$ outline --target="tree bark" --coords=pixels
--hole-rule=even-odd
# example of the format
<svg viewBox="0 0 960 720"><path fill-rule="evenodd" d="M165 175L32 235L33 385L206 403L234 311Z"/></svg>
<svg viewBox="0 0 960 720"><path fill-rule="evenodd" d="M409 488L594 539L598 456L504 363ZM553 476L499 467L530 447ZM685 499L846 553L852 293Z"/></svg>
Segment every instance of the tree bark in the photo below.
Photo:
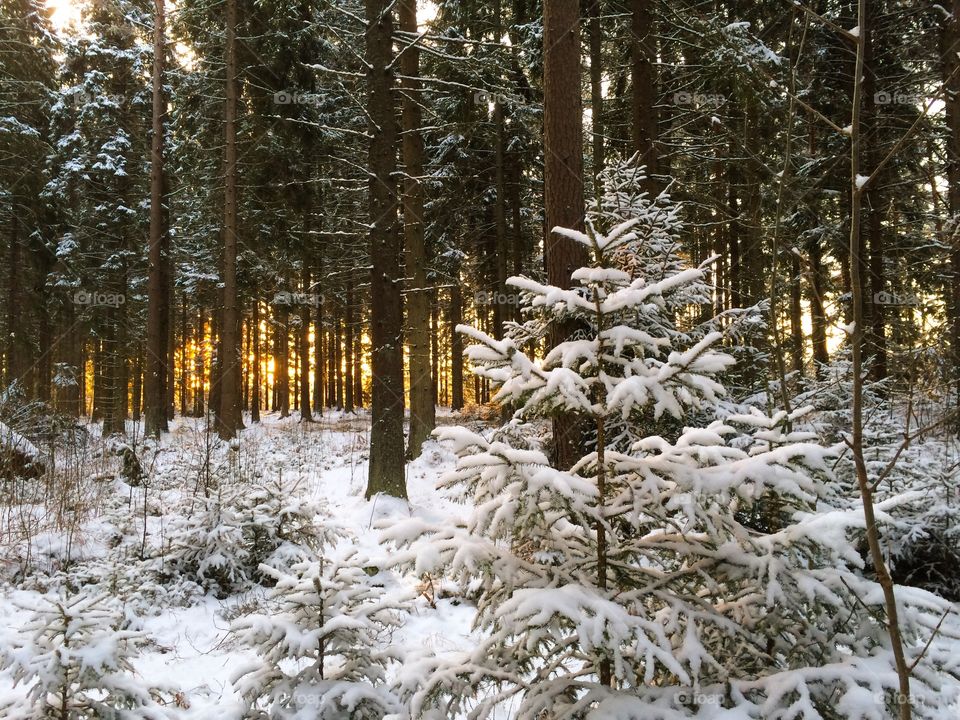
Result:
<svg viewBox="0 0 960 720"><path fill-rule="evenodd" d="M450 291L449 315L451 367L450 378L450 401L452 410L461 410L464 406L463 377L463 336L456 331L456 327L462 323L462 294L458 269L454 274L453 282Z"/></svg>
<svg viewBox="0 0 960 720"><path fill-rule="evenodd" d="M631 0L631 70L633 87L632 106L633 147L638 156L638 162L646 166L647 176L644 187L652 196L658 192L659 184L654 177L659 171L656 143L658 134L658 121L656 105L656 80L655 76L656 46L652 0Z"/></svg>
<svg viewBox="0 0 960 720"><path fill-rule="evenodd" d="M403 195L403 210L406 274L411 285L406 292L410 412L409 433L407 457L419 456L422 443L429 439L436 423L430 355L430 305L423 217L424 211L424 191L420 180L424 173L424 145L421 130L422 123L420 106L419 51L414 45L405 49L401 57L401 87L403 91L402 111L403 131L402 149L405 172ZM399 29L404 33L406 42L412 42L417 33L417 15L416 0L399 0ZM498 194L498 203L502 203L502 196Z"/></svg>
<svg viewBox="0 0 960 720"><path fill-rule="evenodd" d="M308 255L305 250L301 255L302 263L302 282L304 301L301 305L300 314L298 357L300 371L299 402L301 421L312 422L310 383L310 330L311 306L310 301L311 295L311 275ZM309 209L305 215L306 234L309 238Z"/></svg>
<svg viewBox="0 0 960 720"><path fill-rule="evenodd" d="M868 27L867 0L858 0L858 26L860 31L856 41L856 55L852 103L850 167L850 206L851 214L849 252L850 282L852 297L853 329L851 337L852 370L853 374L852 423L850 447L854 462L864 515L866 537L873 566L883 594L886 613L886 622L899 680L899 693L901 700L898 706L900 720L910 720L912 715L910 695L910 669L907 664L898 616L898 611L893 582L885 562L874 508L873 493L864 455L863 440L863 346L865 333L862 268L861 207L865 187L860 181L862 78Z"/></svg>
<svg viewBox="0 0 960 720"><path fill-rule="evenodd" d="M165 31L165 0L154 0L155 13L154 20L153 95L150 186L151 195L148 261L148 298L146 360L144 398L145 434L156 436L167 431L167 365L169 361L168 330L170 308L166 270L167 256L166 247L168 235L163 207L165 202L164 155L166 108L166 95L164 91Z"/></svg>
<svg viewBox="0 0 960 720"><path fill-rule="evenodd" d="M225 56L226 78L225 127L225 174L223 240L223 299L221 337L222 355L219 359L219 405L216 421L217 432L222 439L231 439L243 425L240 404L240 367L238 290L237 284L238 226L238 188L237 123L238 101L236 37L237 13L237 0L226 0L226 35Z"/></svg>
<svg viewBox="0 0 960 720"><path fill-rule="evenodd" d="M592 172L594 180L594 192L599 196L600 188L597 179L603 169L605 161L605 148L603 130L602 43L602 36L600 0L588 0L587 5L589 21L589 46L590 68L591 102L592 164Z"/></svg>
<svg viewBox="0 0 960 720"><path fill-rule="evenodd" d="M260 326L260 302L254 299L252 314L252 339L253 369L253 378L250 398L251 422L260 422L261 418L260 408L261 402L261 349Z"/></svg>
<svg viewBox="0 0 960 720"><path fill-rule="evenodd" d="M279 411L281 419L289 416L290 405L289 360L289 305L281 304L275 308L274 340L275 354L275 392L276 396L274 410Z"/></svg>
<svg viewBox="0 0 960 720"><path fill-rule="evenodd" d="M401 290L402 244L398 226L398 202L396 180L397 119L394 110L394 99L392 2L388 0L365 0L367 22L366 47L369 131L369 199L371 274L371 324L373 387L369 470L365 494L367 498L379 493L406 499L404 451L404 394L402 328L403 320L403 301Z"/></svg>
<svg viewBox="0 0 960 720"><path fill-rule="evenodd" d="M948 310L950 347L957 402L960 406L960 73L957 68L960 61L956 53L960 45L960 0L953 0L950 15L943 27L941 51L942 75L947 88L944 97L946 113L946 172L948 183L947 202L948 220L946 224L946 243L949 250L950 274L946 295L946 306Z"/></svg>
<svg viewBox="0 0 960 720"><path fill-rule="evenodd" d="M554 286L570 288L572 271L587 264L587 249L574 241L554 233L552 229L559 227L584 230L582 109L581 105L580 72L579 3L565 0L546 0L544 7L544 136L545 164L544 173L546 233L544 244L544 256L548 282ZM567 469L578 459L582 428L569 414L561 413L553 420L554 459L558 468ZM566 340L577 329L567 324L554 323L550 333L550 346L555 347Z"/></svg>

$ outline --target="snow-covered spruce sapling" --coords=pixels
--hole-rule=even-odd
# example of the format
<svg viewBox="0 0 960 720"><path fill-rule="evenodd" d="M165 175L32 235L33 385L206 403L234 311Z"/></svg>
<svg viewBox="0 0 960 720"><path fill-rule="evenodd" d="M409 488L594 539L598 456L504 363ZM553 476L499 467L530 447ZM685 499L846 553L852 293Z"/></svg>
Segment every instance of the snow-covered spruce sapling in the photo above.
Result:
<svg viewBox="0 0 960 720"><path fill-rule="evenodd" d="M442 482L474 507L465 527L439 526L416 518L385 529L385 537L411 550L397 559L419 573L446 571L458 578L465 591L479 589L476 623L481 639L475 650L407 661L398 683L415 716L488 718L507 706L516 720L580 718L623 720L652 717L708 717L735 705L743 718L881 718L898 686L879 609L877 587L857 572L863 561L848 538L863 518L855 511L820 514L814 511L833 450L814 443L812 434L787 430L807 409L768 418L755 409L682 432L674 442L653 434L621 452L605 445L607 422L668 414L676 416L717 403L724 390L715 376L729 366L732 358L714 349L722 335L712 332L685 348L658 333L668 322L647 323L650 314L668 312L667 296L703 276L694 268L654 282L613 267L613 255L633 240L630 220L603 234L557 230L591 249L593 264L574 273L578 288L562 289L523 278L511 278L543 325L556 317L575 318L580 335L549 349L542 361L527 356L512 337L499 341L471 328L460 329L476 342L467 351L474 371L500 386L496 398L517 408L509 424L487 435L452 426L437 431L459 456L456 469ZM552 468L530 425L558 409L576 413L595 426L596 446L568 471ZM957 688L948 684L949 654L936 636L917 667L916 705L931 711ZM903 596L918 654L936 626L945 603L920 592ZM742 522L754 505L773 496L785 519L774 532L757 533Z"/></svg>
<svg viewBox="0 0 960 720"><path fill-rule="evenodd" d="M167 531L169 546L165 554L168 570L176 577L192 580L221 597L255 582L273 583L272 577L261 573L261 564L282 569L308 556L332 538L329 522L320 522L330 516L322 503L307 497L301 482L278 475L274 479L263 478L247 482L222 481L209 497L199 494L192 497L193 508L185 515L171 519Z"/></svg>
<svg viewBox="0 0 960 720"><path fill-rule="evenodd" d="M103 594L82 591L72 596L62 595L43 598L10 647L3 648L0 654L15 682L28 688L26 696L0 708L0 715L9 720L105 720L150 720L170 717L164 706L158 702L159 692L136 675L131 663L146 640L142 634L128 627L123 610L116 601Z"/></svg>
<svg viewBox="0 0 960 720"><path fill-rule="evenodd" d="M377 720L402 708L386 682L386 667L396 658L386 649L390 632L399 625L398 606L386 597L368 560L356 554L337 560L317 556L294 564L288 571L262 565L261 570L276 581L267 596L268 611L246 616L234 622L233 628L242 642L256 650L261 661L236 673L234 681L239 694L245 699L245 717L284 720L308 717L317 720Z"/></svg>

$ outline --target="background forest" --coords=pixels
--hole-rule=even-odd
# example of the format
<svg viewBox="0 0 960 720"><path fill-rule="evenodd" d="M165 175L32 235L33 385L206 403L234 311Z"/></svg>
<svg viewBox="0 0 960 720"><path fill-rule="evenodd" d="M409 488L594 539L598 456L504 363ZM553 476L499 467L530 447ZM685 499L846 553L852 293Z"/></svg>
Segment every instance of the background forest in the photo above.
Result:
<svg viewBox="0 0 960 720"><path fill-rule="evenodd" d="M0 0L0 620L0 713L3 717L474 718L633 720L640 718L955 718L960 710L960 66L960 0L289 0ZM172 651L180 667L158 670Z"/></svg>

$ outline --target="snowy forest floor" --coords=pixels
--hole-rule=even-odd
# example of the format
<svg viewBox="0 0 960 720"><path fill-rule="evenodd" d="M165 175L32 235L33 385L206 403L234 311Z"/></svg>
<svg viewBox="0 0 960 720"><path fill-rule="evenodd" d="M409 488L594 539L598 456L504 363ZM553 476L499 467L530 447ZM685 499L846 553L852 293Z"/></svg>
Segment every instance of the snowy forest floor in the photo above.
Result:
<svg viewBox="0 0 960 720"><path fill-rule="evenodd" d="M56 585L61 570L104 561L113 553L118 531L129 535L121 542L135 551L144 531L144 487L147 507L146 544L160 545L169 518L181 513L204 472L215 471L225 458L210 446L202 420L177 418L164 438L145 486L133 487L118 479L87 488L89 513L67 533L52 508L31 507L31 531L11 539L12 528L28 526L7 509L4 524L7 532L0 561L5 565L0 593L0 643L6 644L20 631L43 592ZM379 545L376 522L392 513L452 517L462 512L435 490L439 475L453 466L454 456L434 442L428 443L420 457L406 466L410 506L385 498L364 499L369 441L369 416L329 413L312 423L300 423L296 415L282 420L272 413L242 432L237 461L241 476L247 472L285 477L299 483L305 495L328 506L332 519L350 535L346 540L376 562L387 552ZM147 684L160 683L178 688L183 706L177 714L184 718L225 718L239 700L230 682L231 673L254 654L237 643L230 630L231 619L260 606L265 590L257 586L224 598L198 592L157 604L141 603L130 611L139 615L137 626L150 637L150 644L133 664ZM452 649L469 647L473 608L457 597L429 597L441 589L432 587L407 607L402 628L392 640L402 647ZM97 465L95 477L119 475L122 463L115 454L107 452L92 461ZM8 672L0 669L0 705L13 694L25 694L24 686L14 687ZM421 592L419 577L396 577L397 593ZM130 523L118 528L116 513L104 509L121 499ZM452 421L448 416L437 418L442 424Z"/></svg>
<svg viewBox="0 0 960 720"><path fill-rule="evenodd" d="M267 413L260 424L249 423L233 447L217 441L201 419L178 418L157 447L143 442L139 426L130 425L128 437L140 438L128 446L100 438L93 424L69 456L60 449L56 487L5 488L8 497L0 516L0 647L13 645L44 596L84 584L120 598L131 626L147 635L147 645L132 661L137 674L147 684L172 690L177 702L169 710L177 718L239 718L243 705L232 680L238 668L257 660L254 651L238 639L230 624L248 613L267 610L267 588L247 582L239 592L213 593L193 582L170 576L167 549L207 483L214 489L222 478L232 478L240 488L245 481L283 480L278 486L296 486L299 494L326 507L331 522L346 532L339 549L357 549L381 569L390 565L390 549L381 544L381 527L393 518L416 516L430 522L461 523L468 511L437 490L438 479L455 465L453 452L436 442L427 443L421 456L407 465L408 503L382 497L364 499L369 445L369 415L328 413L309 424ZM386 592L416 600L404 603L402 626L389 640L398 650L466 650L478 642L471 629L475 609L470 600L458 596L454 585L386 569ZM0 667L0 705L26 695L29 687L15 685L8 669ZM142 482L124 480L124 450L131 447L145 462ZM476 430L486 425L478 413L446 414L439 416L439 424L465 424ZM960 718L960 706L943 707L943 720ZM497 718L510 719L510 708L503 708Z"/></svg>

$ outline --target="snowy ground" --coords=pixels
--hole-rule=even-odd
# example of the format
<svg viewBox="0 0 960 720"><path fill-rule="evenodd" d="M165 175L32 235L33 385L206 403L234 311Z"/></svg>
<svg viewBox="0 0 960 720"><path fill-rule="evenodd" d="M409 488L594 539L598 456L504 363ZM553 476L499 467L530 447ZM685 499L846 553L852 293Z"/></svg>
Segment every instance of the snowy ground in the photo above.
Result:
<svg viewBox="0 0 960 720"><path fill-rule="evenodd" d="M352 543L372 558L383 557L375 523L393 513L451 517L462 511L438 495L435 487L438 475L451 466L454 458L437 444L429 444L421 457L408 465L409 506L376 497L369 502L363 498L367 470L368 420L329 414L320 422L303 425L294 418L282 420L267 415L262 424L250 426L243 434L238 461L260 471L304 480L311 496L326 501L335 520L349 531ZM189 707L179 714L185 718L215 718L238 700L231 687L230 674L239 664L253 657L249 650L238 646L229 631L230 619L257 600L255 591L221 599L206 594L187 607L167 607L143 618L142 627L154 643L135 663L137 669L148 682L162 681L180 689ZM452 649L468 646L473 608L457 599L437 598L435 610L422 596L413 605L394 641L406 647ZM163 491L148 489L147 503L172 508L181 502L207 443L195 420L176 420L152 471ZM39 593L7 585L0 590L0 643L24 625ZM106 553L108 526L94 515L84 526L85 537L73 539L71 550L72 560L88 561ZM40 564L61 562L65 543L52 532L33 537L31 550ZM23 688L13 688L9 675L0 670L0 702L11 693L21 693ZM129 491L132 514L144 502L141 489ZM148 533L162 533L161 516L148 519ZM412 577L397 577L397 583L416 589L420 580ZM142 532L142 519L132 522Z"/></svg>
<svg viewBox="0 0 960 720"><path fill-rule="evenodd" d="M147 487L131 487L117 478L122 463L115 453L105 452L98 437L91 440L92 449L76 463L77 496L88 509L67 533L54 498L0 516L5 534L0 549L0 648L19 633L44 592L55 585L59 567L91 565L117 554L117 533L124 533L126 545L162 547L172 517L184 515L184 507L206 473L300 481L303 493L326 504L334 522L348 532L347 542L381 566L390 561L377 526L412 514L429 521L458 522L466 511L436 490L437 479L454 465L454 457L448 449L432 442L407 468L408 504L385 498L364 499L369 441L369 417L328 413L320 422L302 424L294 417L281 420L272 414L245 430L235 451L211 440L199 420L177 419L158 450L138 448L139 455L149 459ZM239 718L240 700L231 682L236 670L256 657L230 630L231 620L258 608L265 591L260 587L223 598L201 593L169 598L159 604L129 601L134 624L148 636L151 643L133 664L145 682L177 689L176 718ZM460 650L475 645L471 630L474 608L468 601L443 594L444 587L434 587L407 606L402 629L391 637L397 647L416 650ZM415 595L424 589L420 578L391 571L388 586L401 595ZM14 686L9 671L0 668L0 702L26 694L24 686ZM960 707L944 708L944 720L960 718ZM462 422L476 426L478 421L442 416L440 423ZM29 557L30 572L16 576ZM497 720L512 717L506 707ZM137 437L138 428L130 426L131 437Z"/></svg>

